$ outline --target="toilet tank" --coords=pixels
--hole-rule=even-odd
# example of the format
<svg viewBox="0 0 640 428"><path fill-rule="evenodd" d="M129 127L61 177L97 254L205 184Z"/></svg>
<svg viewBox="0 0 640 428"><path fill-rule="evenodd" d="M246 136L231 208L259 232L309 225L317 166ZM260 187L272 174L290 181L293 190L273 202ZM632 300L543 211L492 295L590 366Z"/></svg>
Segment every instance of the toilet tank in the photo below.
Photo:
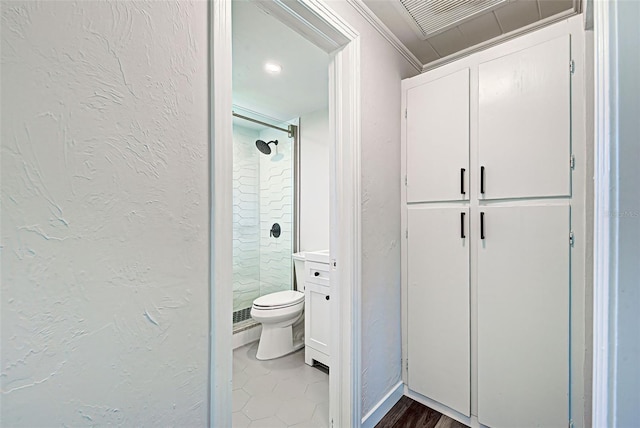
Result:
<svg viewBox="0 0 640 428"><path fill-rule="evenodd" d="M304 263L305 265L306 256L305 252L299 252L297 253L293 253L292 257L294 261L294 267L295 275L297 286L297 291L304 291L304 284L305 278L304 280L305 275L304 274L305 270Z"/></svg>

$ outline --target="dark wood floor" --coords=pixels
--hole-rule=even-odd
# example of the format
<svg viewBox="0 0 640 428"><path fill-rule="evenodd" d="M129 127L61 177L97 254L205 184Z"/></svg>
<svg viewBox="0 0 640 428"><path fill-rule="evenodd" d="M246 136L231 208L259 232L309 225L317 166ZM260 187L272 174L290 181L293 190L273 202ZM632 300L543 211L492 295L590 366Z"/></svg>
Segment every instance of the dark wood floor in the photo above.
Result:
<svg viewBox="0 0 640 428"><path fill-rule="evenodd" d="M465 425L446 416L405 396L403 396L396 404L382 419L375 428L466 428Z"/></svg>

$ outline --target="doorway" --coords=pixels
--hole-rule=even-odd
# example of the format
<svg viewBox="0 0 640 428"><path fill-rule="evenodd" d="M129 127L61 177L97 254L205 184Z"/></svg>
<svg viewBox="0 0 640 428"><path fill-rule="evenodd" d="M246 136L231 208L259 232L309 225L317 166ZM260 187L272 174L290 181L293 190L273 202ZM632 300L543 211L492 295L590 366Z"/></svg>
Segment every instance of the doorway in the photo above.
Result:
<svg viewBox="0 0 640 428"><path fill-rule="evenodd" d="M330 215L330 270L332 302L331 313L331 336L332 346L330 382L330 426L361 426L360 396L360 308L358 303L360 291L360 118L359 69L360 47L359 36L343 19L324 5L310 0L299 0L285 3L278 1L260 2L261 7L325 51L330 54L329 77L330 194L332 209ZM215 0L210 4L210 68L211 72L210 97L211 114L210 179L210 238L211 250L210 273L211 342L210 381L210 426L231 426L232 392L232 216L232 158L231 29L231 2Z"/></svg>

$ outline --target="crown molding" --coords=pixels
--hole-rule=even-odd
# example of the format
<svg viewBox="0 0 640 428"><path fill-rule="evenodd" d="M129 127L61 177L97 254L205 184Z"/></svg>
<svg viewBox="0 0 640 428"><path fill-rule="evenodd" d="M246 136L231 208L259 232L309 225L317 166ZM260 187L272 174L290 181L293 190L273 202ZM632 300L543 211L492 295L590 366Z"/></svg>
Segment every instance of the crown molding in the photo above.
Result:
<svg viewBox="0 0 640 428"><path fill-rule="evenodd" d="M355 10L359 13L392 45L417 71L422 72L424 67L424 66L421 62L391 31L366 5L362 0L347 0L347 2L353 6Z"/></svg>
<svg viewBox="0 0 640 428"><path fill-rule="evenodd" d="M363 17L417 70L422 73L429 71L459 59L489 48L525 34L529 33L581 13L584 8L583 2L590 0L573 0L573 8L568 10L507 33L439 59L428 63L422 63L391 31L368 7L362 0L347 0L354 8Z"/></svg>

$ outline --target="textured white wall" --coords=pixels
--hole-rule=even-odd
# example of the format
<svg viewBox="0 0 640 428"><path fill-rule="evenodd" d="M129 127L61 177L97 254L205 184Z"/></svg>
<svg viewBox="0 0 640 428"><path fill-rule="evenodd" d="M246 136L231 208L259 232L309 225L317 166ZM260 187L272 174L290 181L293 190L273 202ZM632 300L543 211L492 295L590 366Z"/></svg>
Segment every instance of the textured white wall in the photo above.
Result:
<svg viewBox="0 0 640 428"><path fill-rule="evenodd" d="M611 143L614 151L610 157L617 160L612 167L611 189L612 210L609 214L612 228L611 235L615 239L611 245L611 253L617 256L617 262L611 266L612 274L610 297L611 306L610 355L609 367L613 369L610 395L613 401L610 412L616 427L638 426L640 418L640 338L640 237L640 140L640 84L637 77L640 72L640 29L637 24L640 19L640 2L619 0L611 4L614 11L610 19L616 20L618 64L615 68L612 85L618 85L617 105L611 106L617 114L617 123L611 125L615 133Z"/></svg>
<svg viewBox="0 0 640 428"><path fill-rule="evenodd" d="M361 150L362 216L362 379L362 415L372 409L401 379L401 324L400 301L400 166L401 80L419 74L348 2L329 0L328 4L361 34L361 130L362 146Z"/></svg>
<svg viewBox="0 0 640 428"><path fill-rule="evenodd" d="M329 249L329 211L330 195L329 176L330 172L329 153L330 144L329 135L328 108L301 116L300 122L300 151L301 156L300 163L300 184L301 188L300 205L300 249L306 251Z"/></svg>
<svg viewBox="0 0 640 428"><path fill-rule="evenodd" d="M233 310L235 311L251 307L253 300L260 296L260 167L260 153L254 144L259 137L258 131L234 125L233 132L233 274Z"/></svg>
<svg viewBox="0 0 640 428"><path fill-rule="evenodd" d="M40 1L2 2L2 61L1 176L2 180L1 391L0 426L74 426L120 424L128 426L204 426L207 420L209 295L208 290L208 198L207 15L205 2Z"/></svg>

